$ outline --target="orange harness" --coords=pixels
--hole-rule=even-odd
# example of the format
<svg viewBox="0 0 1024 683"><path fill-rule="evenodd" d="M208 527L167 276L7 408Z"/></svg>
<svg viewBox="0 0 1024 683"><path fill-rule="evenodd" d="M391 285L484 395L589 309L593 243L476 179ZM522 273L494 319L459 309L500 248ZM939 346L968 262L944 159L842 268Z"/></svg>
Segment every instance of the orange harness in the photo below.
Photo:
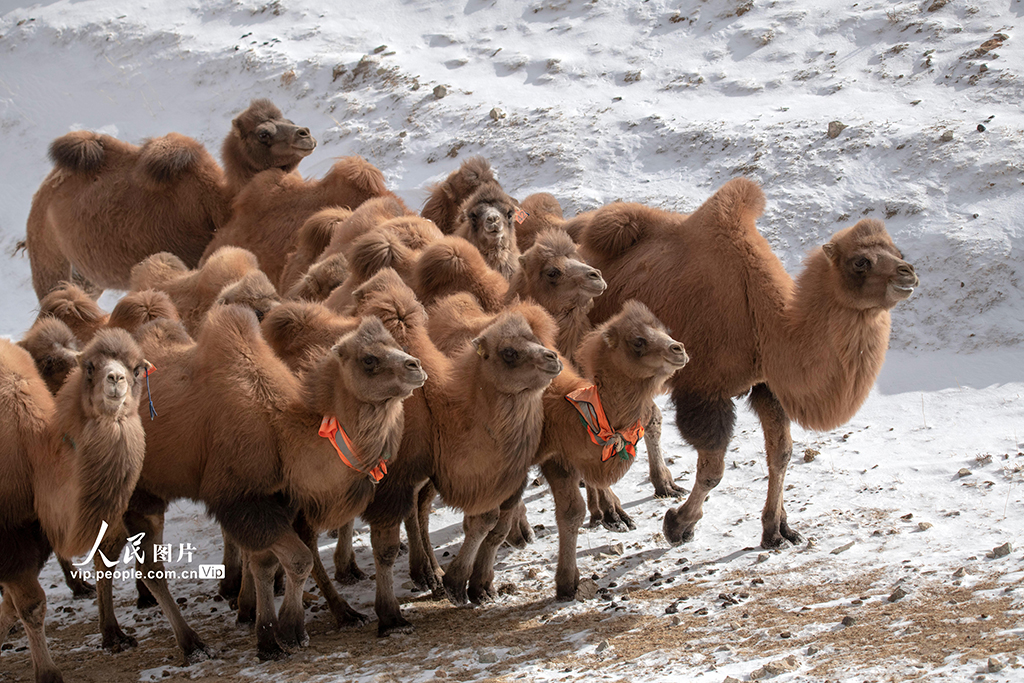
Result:
<svg viewBox="0 0 1024 683"><path fill-rule="evenodd" d="M622 460L633 460L636 456L635 446L644 435L644 427L639 419L630 428L623 430L613 430L610 426L602 405L596 386L591 385L572 392L565 397L579 413L593 443L602 447L602 462L609 460L616 452Z"/></svg>
<svg viewBox="0 0 1024 683"><path fill-rule="evenodd" d="M382 454L377 465L368 471L354 465L353 461L359 462L360 458L356 454L355 448L335 416L324 416L317 434L328 439L335 449L343 463L353 470L368 475L376 485L387 473L386 461L390 458L390 454L385 450Z"/></svg>

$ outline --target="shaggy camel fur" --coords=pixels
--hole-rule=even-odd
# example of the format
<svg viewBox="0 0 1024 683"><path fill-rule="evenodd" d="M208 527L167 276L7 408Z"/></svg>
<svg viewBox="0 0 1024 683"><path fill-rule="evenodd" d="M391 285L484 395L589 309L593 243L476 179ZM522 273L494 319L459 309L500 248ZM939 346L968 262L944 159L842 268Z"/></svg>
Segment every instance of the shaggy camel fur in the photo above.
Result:
<svg viewBox="0 0 1024 683"><path fill-rule="evenodd" d="M68 283L62 283L40 299L40 310L37 320L47 317L59 319L67 325L81 342L88 343L96 332L106 326L109 317L84 290L76 285Z"/></svg>
<svg viewBox="0 0 1024 683"><path fill-rule="evenodd" d="M20 619L27 633L37 682L63 680L48 651L44 632L45 596L37 577L52 548L64 559L89 552L101 533L100 547L108 557L111 542L125 533L120 521L141 471L145 447L144 433L137 411L143 378L149 367L135 342L122 329L100 331L82 353L79 365L54 399L37 373L29 353L6 341L0 341L0 401L6 418L0 428L0 581L4 593L0 610L0 639L7 635L15 619ZM105 568L96 557L96 569Z"/></svg>
<svg viewBox="0 0 1024 683"><path fill-rule="evenodd" d="M462 237L478 248L488 265L497 271L507 280L512 280L518 266L519 251L514 232L514 218L517 205L516 201L506 194L497 182L489 182L480 186L462 205L458 223L454 234Z"/></svg>
<svg viewBox="0 0 1024 683"><path fill-rule="evenodd" d="M527 196L520 204L523 211L527 213L526 219L515 226L516 241L520 251L524 252L531 247L540 233L555 229L560 229L564 221L562 208L556 199L549 193L537 193Z"/></svg>
<svg viewBox="0 0 1024 683"><path fill-rule="evenodd" d="M338 315L322 304L310 302L288 301L273 309L261 322L261 330L264 337L277 356L294 372L309 369L337 339L358 327L360 319Z"/></svg>
<svg viewBox="0 0 1024 683"><path fill-rule="evenodd" d="M106 135L83 131L70 133L53 141L49 151L55 166L34 196L27 224L26 244L33 274L33 286L40 299L62 280L84 281L89 294L95 297L106 288L127 289L131 267L151 254L164 251L173 253L194 268L215 231L228 222L233 194L258 171L274 168L287 174L316 145L306 129L291 124L268 100L255 100L233 123L223 147L226 175L202 145L190 138L174 133L149 140L141 148Z"/></svg>
<svg viewBox="0 0 1024 683"><path fill-rule="evenodd" d="M51 393L56 394L72 370L78 366L78 360L81 350L80 342L71 329L60 319L49 317L40 317L17 344L31 354L36 366L37 370Z"/></svg>
<svg viewBox="0 0 1024 683"><path fill-rule="evenodd" d="M556 574L556 596L564 601L574 599L579 581L576 559L578 530L584 518L584 505L579 490L580 482L606 490L625 475L632 464L639 435L635 430L647 420L655 397L668 379L689 361L683 345L670 337L662 324L643 304L628 300L620 312L589 334L580 345L579 352L587 379L583 379L570 369L564 370L544 394L544 428L537 458L554 497L559 536L559 553ZM470 583L470 597L476 602L494 598L493 567L498 548L508 532L515 515L511 505L505 505L500 520L481 547ZM615 445L597 444L581 421L579 411L565 398L590 386L595 386L610 430L599 438ZM628 441L615 442L615 433L632 434L632 454L625 446Z"/></svg>
<svg viewBox="0 0 1024 683"><path fill-rule="evenodd" d="M275 289L259 270L256 258L250 251L235 247L224 247L216 251L199 269L189 270L182 261L172 254L164 252L152 255L132 268L130 282L131 290L155 289L166 292L170 298L190 335L195 336L209 309L216 303L242 303L253 307L260 318L280 299Z"/></svg>
<svg viewBox="0 0 1024 683"><path fill-rule="evenodd" d="M134 335L140 327L156 319L167 319L175 322L180 319L176 308L166 292L150 289L138 291L130 292L120 299L110 314L107 326L111 328L121 328Z"/></svg>
<svg viewBox="0 0 1024 683"><path fill-rule="evenodd" d="M310 265L301 278L285 291L284 298L292 300L302 300L316 302L324 302L334 290L343 284L347 280L350 273L347 259L343 253L337 253Z"/></svg>
<svg viewBox="0 0 1024 683"><path fill-rule="evenodd" d="M306 643L301 591L314 563L309 549L294 527L317 529L342 527L360 513L373 495L372 469L397 450L402 431L402 401L426 380L418 360L400 350L377 319L368 318L332 346L307 373L297 377L276 356L263 338L252 310L237 306L216 306L211 310L194 345L167 335L169 321L157 321L139 331L140 341L166 370L153 376L153 391L161 400L161 418L146 422L148 442L146 461L126 522L131 532L158 536L167 502L182 497L202 501L232 541L242 548L248 568L240 597L240 611L248 609L247 599L255 602L258 655L263 659L283 657L286 648ZM205 654L204 646L182 617L164 581L146 582L168 619L188 662ZM331 441L317 434L335 416L352 444L353 467L344 465ZM274 578L278 562L284 568L288 581L280 613L274 616ZM335 616L340 623L362 621L362 617L340 599ZM105 638L125 639L111 613L101 625ZM99 584L101 605L111 600L110 585ZM163 567L147 555L143 569L158 571Z"/></svg>
<svg viewBox="0 0 1024 683"><path fill-rule="evenodd" d="M353 212L349 208L331 207L319 211L310 216L300 228L296 236L295 248L288 254L278 287L280 292L287 292L298 282L314 263L318 261L331 242L335 231L351 217Z"/></svg>
<svg viewBox="0 0 1024 683"><path fill-rule="evenodd" d="M321 258L337 253L344 253L348 258L352 243L360 237L372 231L390 220L410 215L416 215L395 195L385 195L369 199L361 204L352 213L351 217L339 225L335 230L330 243L323 253Z"/></svg>
<svg viewBox="0 0 1024 683"><path fill-rule="evenodd" d="M244 247L256 255L262 271L275 283L280 281L287 255L295 244L297 233L307 219L321 209L334 206L354 209L367 199L389 194L380 171L361 157L353 156L338 159L327 174L320 180L305 180L277 169L263 171L251 180L234 199L230 220L216 234L207 246L200 262L205 262L219 247L231 245Z"/></svg>
<svg viewBox="0 0 1024 683"><path fill-rule="evenodd" d="M446 503L465 511L463 548L445 571L442 584L454 603L466 602L466 586L476 549L498 518L498 507L523 489L542 429L542 392L563 367L556 353L542 344L520 311L507 311L451 361L438 351L425 332L423 310L410 291L392 271L383 271L375 277L388 280L379 288L368 283L367 293L359 297L358 312L378 315L403 345L427 363L428 372L435 372L407 413L408 424L392 472L379 486L373 501L363 516L370 524L376 570L378 631L380 635L412 628L402 616L393 589L393 565L398 552L400 522L414 516L414 499L429 478ZM429 542L411 531L409 552L432 552Z"/></svg>
<svg viewBox="0 0 1024 683"><path fill-rule="evenodd" d="M754 225L765 204L761 188L747 179L731 180L688 217L634 204L612 204L587 216L581 239L581 252L591 264L601 268L610 287L590 313L594 320L606 319L622 301L632 298L645 302L691 353L694 362L671 382L679 432L699 453L693 490L681 508L668 511L664 524L665 537L674 544L692 539L707 494L720 482L735 420L733 397L750 391L750 402L764 429L769 475L768 497L762 516L762 546L769 548L801 539L788 523L783 504L784 476L791 455L790 418L810 429L829 430L851 418L867 396L883 362L890 329L890 308L910 296L919 281L912 266L904 261L880 221L867 219L834 235L828 243L811 251L795 284Z"/></svg>
<svg viewBox="0 0 1024 683"><path fill-rule="evenodd" d="M431 194L420 213L422 217L433 221L444 234L451 234L456 230L462 203L483 184L496 181L489 163L481 157L471 157L465 161L443 181L431 187Z"/></svg>

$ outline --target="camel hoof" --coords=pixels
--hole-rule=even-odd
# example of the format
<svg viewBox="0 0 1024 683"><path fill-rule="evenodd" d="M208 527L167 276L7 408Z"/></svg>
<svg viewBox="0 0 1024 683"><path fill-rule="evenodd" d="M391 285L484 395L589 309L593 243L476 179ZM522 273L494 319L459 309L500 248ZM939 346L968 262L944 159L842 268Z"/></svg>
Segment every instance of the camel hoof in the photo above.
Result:
<svg viewBox="0 0 1024 683"><path fill-rule="evenodd" d="M137 598L136 605L137 610L149 609L158 605L157 600L150 593L144 594L140 593Z"/></svg>
<svg viewBox="0 0 1024 683"><path fill-rule="evenodd" d="M780 533L784 538L794 544L797 544L803 541L803 537L797 532L792 529L784 519L780 525Z"/></svg>
<svg viewBox="0 0 1024 683"><path fill-rule="evenodd" d="M389 620L387 624L380 622L378 626L378 637L386 637L396 633L412 633L415 629L413 625L401 616L393 620Z"/></svg>
<svg viewBox="0 0 1024 683"><path fill-rule="evenodd" d="M72 587L72 596L74 600L91 599L95 598L97 594L94 586L86 582L83 581Z"/></svg>
<svg viewBox="0 0 1024 683"><path fill-rule="evenodd" d="M686 489L679 486L670 480L664 485L655 485L655 492L654 494L656 498L674 498L678 499L683 497L690 492Z"/></svg>
<svg viewBox="0 0 1024 683"><path fill-rule="evenodd" d="M519 549L523 549L528 545L535 541L535 535L532 529L529 525L513 525L504 541L514 548Z"/></svg>
<svg viewBox="0 0 1024 683"><path fill-rule="evenodd" d="M56 670L51 671L42 671L37 674L36 679L36 683L64 683L64 679L60 671Z"/></svg>
<svg viewBox="0 0 1024 683"><path fill-rule="evenodd" d="M295 648L301 648L307 646L309 641L309 637L303 627L293 628L283 626L279 624L277 634L278 641L286 648L294 649Z"/></svg>
<svg viewBox="0 0 1024 683"><path fill-rule="evenodd" d="M188 652L184 653L184 661L183 666L187 667L200 662L213 659L213 654L208 650L204 644L200 642Z"/></svg>
<svg viewBox="0 0 1024 683"><path fill-rule="evenodd" d="M335 614L336 624L339 629L351 627L360 627L370 622L369 617L347 606Z"/></svg>
<svg viewBox="0 0 1024 683"><path fill-rule="evenodd" d="M556 589L555 601L560 602L572 602L576 600L576 593L577 591L575 587L567 588L560 587Z"/></svg>
<svg viewBox="0 0 1024 683"><path fill-rule="evenodd" d="M415 572L410 575L411 580L417 590L423 592L429 591L435 594L442 586L441 578L433 572Z"/></svg>
<svg viewBox="0 0 1024 683"><path fill-rule="evenodd" d="M465 582L460 582L456 586L454 581L449 581L447 574L443 580L443 585L444 591L448 599L455 605L463 605L469 602L466 585Z"/></svg>
<svg viewBox="0 0 1024 683"><path fill-rule="evenodd" d="M257 656L260 661L279 661L285 659L289 654L279 645L268 647L259 647L257 651Z"/></svg>
<svg viewBox="0 0 1024 683"><path fill-rule="evenodd" d="M667 541L674 546L693 541L696 522L685 523L680 521L680 516L676 510L670 509L666 513L663 523L663 533Z"/></svg>
<svg viewBox="0 0 1024 683"><path fill-rule="evenodd" d="M222 597L229 601L236 599L239 596L241 588L241 576L239 572L239 575L226 578L220 581L218 587L218 594Z"/></svg>
<svg viewBox="0 0 1024 683"><path fill-rule="evenodd" d="M344 570L340 568L336 570L334 577L337 582L342 585L353 585L366 579L367 575L353 562L348 568Z"/></svg>
<svg viewBox="0 0 1024 683"><path fill-rule="evenodd" d="M478 587L470 586L468 594L470 601L475 604L483 604L489 602L491 602L497 598L497 593L493 588L493 584L488 583L485 587Z"/></svg>
<svg viewBox="0 0 1024 683"><path fill-rule="evenodd" d="M236 620L238 624L250 624L255 623L256 619L255 613L255 609L245 609L239 608L237 613Z"/></svg>
<svg viewBox="0 0 1024 683"><path fill-rule="evenodd" d="M112 653L119 653L138 646L137 640L133 637L119 631L114 634L103 638L102 647Z"/></svg>

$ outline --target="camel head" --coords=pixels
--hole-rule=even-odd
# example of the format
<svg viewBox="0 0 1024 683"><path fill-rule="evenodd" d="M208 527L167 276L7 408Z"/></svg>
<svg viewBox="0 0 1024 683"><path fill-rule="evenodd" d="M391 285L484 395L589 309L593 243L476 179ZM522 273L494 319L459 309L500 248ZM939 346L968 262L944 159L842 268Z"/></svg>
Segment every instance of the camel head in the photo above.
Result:
<svg viewBox="0 0 1024 683"><path fill-rule="evenodd" d="M425 329L427 318L426 312L414 293L405 283L393 268L384 268L352 293L352 297L355 304L355 316L372 316L378 318L397 341L405 347L408 342L408 332L410 328Z"/></svg>
<svg viewBox="0 0 1024 683"><path fill-rule="evenodd" d="M690 360L682 344L670 336L666 327L644 304L633 299L624 303L621 311L601 325L581 343L581 357L588 376L597 378L602 375L605 369L612 368L617 374L636 380L641 380L660 377L667 380Z"/></svg>
<svg viewBox="0 0 1024 683"><path fill-rule="evenodd" d="M179 320L179 315L175 306L168 295L162 291L150 289L129 292L116 304L109 317L108 326L112 328L121 328L133 335L139 327L155 319L163 318L175 321Z"/></svg>
<svg viewBox="0 0 1024 683"><path fill-rule="evenodd" d="M395 399L404 399L424 384L427 378L418 359L404 352L378 318L365 316L356 329L342 337L332 348L331 352L337 361L339 378L356 399L363 403L378 404Z"/></svg>
<svg viewBox="0 0 1024 683"><path fill-rule="evenodd" d="M913 266L905 261L881 221L874 219L863 219L853 226L837 233L821 249L829 261L840 300L851 308L862 310L877 308L888 310L901 301L909 298L920 282Z"/></svg>
<svg viewBox="0 0 1024 683"><path fill-rule="evenodd" d="M82 406L86 415L118 418L136 415L142 387L151 365L144 359L140 348L128 333L120 329L105 329L98 332L79 357L79 364L82 374Z"/></svg>
<svg viewBox="0 0 1024 683"><path fill-rule="evenodd" d="M540 233L533 245L519 258L520 268L512 287L518 294L530 297L554 314L577 308L587 309L592 304L592 299L604 292L607 286L599 270L590 266L583 261L569 235L561 230L550 230Z"/></svg>
<svg viewBox="0 0 1024 683"><path fill-rule="evenodd" d="M235 138L235 142L242 154L254 169L261 170L280 168L286 171L292 171L302 159L310 154L317 145L308 128L298 126L284 117L280 110L268 99L256 99L251 102L250 106L233 120L230 137Z"/></svg>
<svg viewBox="0 0 1024 683"><path fill-rule="evenodd" d="M262 321L265 315L281 303L280 296L263 271L255 270L248 273L240 280L225 287L218 296L216 304L237 304L249 307L255 312L258 321Z"/></svg>
<svg viewBox="0 0 1024 683"><path fill-rule="evenodd" d="M492 385L495 390L505 394L516 394L524 392L542 390L562 371L562 364L556 352L544 346L533 332L526 318L519 312L505 311L476 338L472 340L472 345L481 360L481 373Z"/></svg>
<svg viewBox="0 0 1024 683"><path fill-rule="evenodd" d="M479 248L483 252L491 252L510 248L514 240L513 216L517 203L503 191L497 182L489 182L482 185L462 204L458 229L457 233Z"/></svg>
<svg viewBox="0 0 1024 683"><path fill-rule="evenodd" d="M34 360L36 367L51 393L55 394L60 388L71 371L78 366L80 351L79 341L68 326L57 318L42 318L35 323L18 345L27 350Z"/></svg>

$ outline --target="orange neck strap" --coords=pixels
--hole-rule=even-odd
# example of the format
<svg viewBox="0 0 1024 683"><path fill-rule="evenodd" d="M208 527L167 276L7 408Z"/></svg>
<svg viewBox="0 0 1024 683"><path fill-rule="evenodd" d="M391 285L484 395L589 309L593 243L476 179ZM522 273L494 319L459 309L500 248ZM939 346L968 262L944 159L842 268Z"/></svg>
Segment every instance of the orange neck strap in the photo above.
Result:
<svg viewBox="0 0 1024 683"><path fill-rule="evenodd" d="M390 458L390 454L385 450L382 454L376 466L367 470L352 463L362 460L356 455L356 450L335 416L324 416L317 434L328 439L345 465L354 470L370 477L376 485L387 473L386 461Z"/></svg>
<svg viewBox="0 0 1024 683"><path fill-rule="evenodd" d="M591 385L572 392L565 397L578 411L593 443L602 447L602 462L607 461L617 453L622 460L633 460L636 455L635 447L644 434L644 427L639 419L629 428L622 430L615 430L611 428L603 408L596 386Z"/></svg>

